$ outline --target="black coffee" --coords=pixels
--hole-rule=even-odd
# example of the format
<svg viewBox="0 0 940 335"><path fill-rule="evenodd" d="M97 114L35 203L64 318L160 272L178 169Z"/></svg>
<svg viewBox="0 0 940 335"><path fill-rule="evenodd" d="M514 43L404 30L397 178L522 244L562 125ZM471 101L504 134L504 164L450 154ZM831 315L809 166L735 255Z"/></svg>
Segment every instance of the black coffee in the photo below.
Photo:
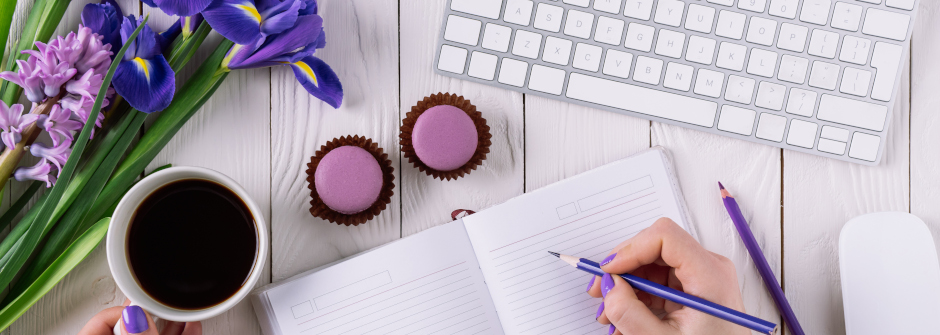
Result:
<svg viewBox="0 0 940 335"><path fill-rule="evenodd" d="M252 215L246 204L231 190L214 182L198 179L192 179L173 182L160 188L148 196L137 209L128 231L127 252L130 265L139 284L152 298L172 307L191 310L211 307L228 299L240 289L251 273L257 251L257 233Z"/></svg>

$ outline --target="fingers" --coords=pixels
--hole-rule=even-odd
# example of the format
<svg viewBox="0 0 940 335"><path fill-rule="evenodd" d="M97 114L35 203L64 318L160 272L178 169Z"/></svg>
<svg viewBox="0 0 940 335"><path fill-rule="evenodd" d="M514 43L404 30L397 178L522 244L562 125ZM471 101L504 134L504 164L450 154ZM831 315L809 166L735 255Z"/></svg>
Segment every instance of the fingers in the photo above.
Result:
<svg viewBox="0 0 940 335"><path fill-rule="evenodd" d="M196 321L198 322L187 322L184 330L183 331L181 335L202 335L202 327L201 322Z"/></svg>
<svg viewBox="0 0 940 335"><path fill-rule="evenodd" d="M616 276L605 276L604 278L611 278L609 283L602 284L602 286L611 285L606 294L604 301L605 307L604 314L615 327L617 331L623 334L677 334L678 330L666 324L650 311L645 304L638 299L632 287L620 277Z"/></svg>
<svg viewBox="0 0 940 335"><path fill-rule="evenodd" d="M143 309L138 306L131 305L124 308L122 312L121 321L121 329L122 335L158 335L156 327L152 319Z"/></svg>
<svg viewBox="0 0 940 335"><path fill-rule="evenodd" d="M160 335L180 335L183 333L186 323L184 322L167 321L163 329L160 333Z"/></svg>
<svg viewBox="0 0 940 335"><path fill-rule="evenodd" d="M591 296L595 298L601 298L601 292L600 287L601 277L597 276L592 276L587 287L587 293Z"/></svg>
<svg viewBox="0 0 940 335"><path fill-rule="evenodd" d="M714 262L712 254L706 250L685 231L669 218L661 218L652 225L635 236L612 257L601 262L602 268L607 273L629 273L644 265L657 263L660 259L665 265L678 269L678 274L688 274L691 277L706 275L709 268ZM678 279L683 279L682 275Z"/></svg>
<svg viewBox="0 0 940 335"><path fill-rule="evenodd" d="M79 331L78 335L113 335L113 330L115 325L121 317L121 312L124 307L111 307L100 312L96 315Z"/></svg>

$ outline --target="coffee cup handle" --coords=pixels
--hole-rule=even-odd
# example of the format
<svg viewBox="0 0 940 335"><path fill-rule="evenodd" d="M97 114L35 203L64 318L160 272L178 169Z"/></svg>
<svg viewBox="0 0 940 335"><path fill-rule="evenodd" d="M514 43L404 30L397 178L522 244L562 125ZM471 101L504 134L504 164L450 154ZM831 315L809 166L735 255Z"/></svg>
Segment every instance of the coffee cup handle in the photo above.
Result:
<svg viewBox="0 0 940 335"><path fill-rule="evenodd" d="M116 335L122 335L121 330L121 328L123 323L122 319L119 319L117 323L115 325L113 329L113 334ZM150 315L153 320L155 325L160 321L160 318L155 316ZM135 305L132 303L128 305Z"/></svg>

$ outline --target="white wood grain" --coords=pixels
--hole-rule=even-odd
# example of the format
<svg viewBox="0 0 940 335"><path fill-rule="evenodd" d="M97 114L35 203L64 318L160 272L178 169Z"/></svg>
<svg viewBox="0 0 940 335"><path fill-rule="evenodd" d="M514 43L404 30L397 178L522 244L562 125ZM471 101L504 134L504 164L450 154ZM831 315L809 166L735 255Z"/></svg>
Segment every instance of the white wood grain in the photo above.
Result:
<svg viewBox="0 0 940 335"><path fill-rule="evenodd" d="M911 153L911 212L925 221L932 231L935 244L940 242L940 179L937 174L940 169L940 153L937 149L937 145L940 141L940 116L937 112L940 100L937 90L940 86L940 62L937 61L940 54L940 30L935 22L940 21L940 1L921 1L912 41L911 68L915 70L911 74Z"/></svg>
<svg viewBox="0 0 940 335"><path fill-rule="evenodd" d="M706 249L729 258L735 263L746 310L749 314L780 323L780 316L722 202L717 182L721 181L736 198L765 257L779 279L781 278L780 174L780 149L741 140L732 139L722 136L654 122L652 129L652 145L662 145L671 152L679 181L699 240Z"/></svg>
<svg viewBox="0 0 940 335"><path fill-rule="evenodd" d="M273 279L276 281L399 238L400 234L400 178L395 178L396 189L391 203L378 217L357 227L342 226L312 216L309 211L310 192L307 182L306 165L317 150L328 141L345 135L361 135L372 139L387 153L395 169L399 171L398 128L398 18L393 14L398 12L398 2L393 0L320 1L320 14L324 19L328 46L316 53L338 73L343 84L345 95L343 106L337 110L309 95L297 82L289 67L280 67L272 69L272 155L270 159L272 172Z"/></svg>

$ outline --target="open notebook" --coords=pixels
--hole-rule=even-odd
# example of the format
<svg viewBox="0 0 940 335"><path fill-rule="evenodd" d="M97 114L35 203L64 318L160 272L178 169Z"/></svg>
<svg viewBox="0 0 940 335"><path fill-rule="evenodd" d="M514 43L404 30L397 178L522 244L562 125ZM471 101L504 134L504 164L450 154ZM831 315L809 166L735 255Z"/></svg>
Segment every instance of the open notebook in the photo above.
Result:
<svg viewBox="0 0 940 335"><path fill-rule="evenodd" d="M445 224L360 254L346 260L261 288L252 295L252 302L266 335L295 334L584 334L606 331L593 317L600 302L583 292L590 277L549 255L548 250L599 260L606 256L617 244L647 227L660 217L669 217L691 232L692 228L667 152L661 148L655 148L598 168L521 196L460 220Z"/></svg>

